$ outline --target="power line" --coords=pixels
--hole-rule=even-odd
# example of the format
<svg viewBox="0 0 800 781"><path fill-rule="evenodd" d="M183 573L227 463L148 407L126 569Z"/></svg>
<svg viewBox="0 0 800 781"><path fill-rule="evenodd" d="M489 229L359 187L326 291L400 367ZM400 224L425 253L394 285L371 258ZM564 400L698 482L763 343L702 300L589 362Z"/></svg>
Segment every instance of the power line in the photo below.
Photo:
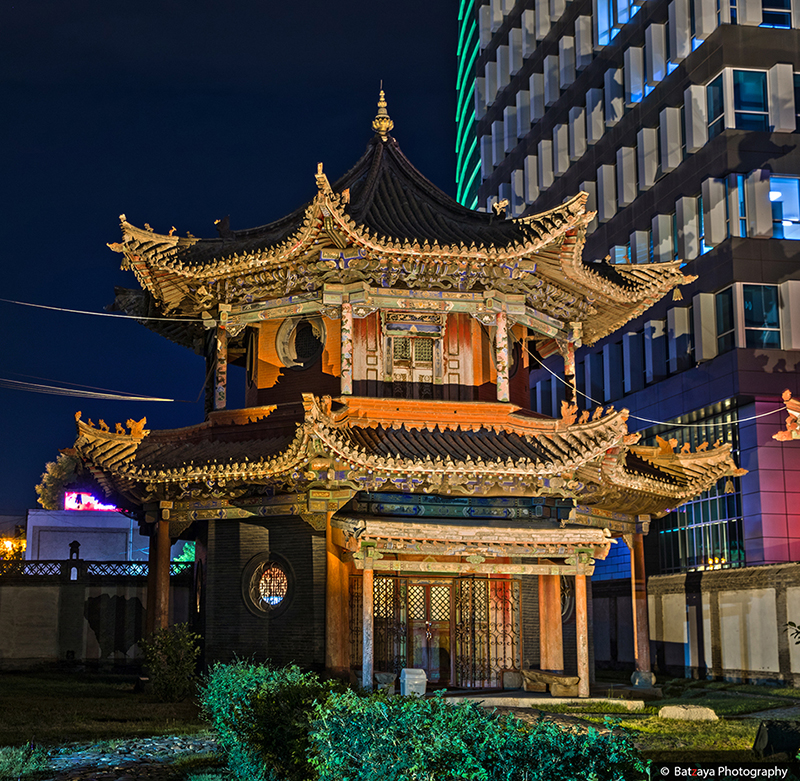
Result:
<svg viewBox="0 0 800 781"><path fill-rule="evenodd" d="M598 406L604 406L605 402L599 402L570 384L560 376L554 372L540 360L526 344L526 348L530 356L536 360L541 366L562 383L576 393ZM700 424L695 424L668 422L651 419L629 413L629 417L645 422L653 424L662 425L669 428L705 428L711 425L719 425L706 423ZM783 406L770 411L745 418L738 418L736 422L740 423L768 416L786 410Z"/></svg>
<svg viewBox="0 0 800 781"><path fill-rule="evenodd" d="M88 398L104 400L115 400L157 402L179 402L184 400L139 395L122 392L109 393L46 385L20 381L0 377L0 387L11 389L51 395L69 396L81 398Z"/></svg>
<svg viewBox="0 0 800 781"><path fill-rule="evenodd" d="M100 312L59 307L0 298L0 302L29 307L61 312L96 316L109 317L115 319L129 319L139 321L174 322L189 323L217 324L221 322L214 319L190 318L152 317L121 314L116 314L109 312Z"/></svg>

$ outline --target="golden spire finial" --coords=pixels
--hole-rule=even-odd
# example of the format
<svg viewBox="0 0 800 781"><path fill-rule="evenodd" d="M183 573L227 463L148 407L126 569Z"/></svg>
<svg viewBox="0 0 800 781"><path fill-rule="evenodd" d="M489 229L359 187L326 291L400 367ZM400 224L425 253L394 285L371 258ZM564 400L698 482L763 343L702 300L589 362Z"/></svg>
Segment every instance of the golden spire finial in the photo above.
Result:
<svg viewBox="0 0 800 781"><path fill-rule="evenodd" d="M387 104L384 91L382 88L382 80L378 103L378 111L372 123L373 130L385 141L387 140L389 131L393 130L394 124L387 112Z"/></svg>

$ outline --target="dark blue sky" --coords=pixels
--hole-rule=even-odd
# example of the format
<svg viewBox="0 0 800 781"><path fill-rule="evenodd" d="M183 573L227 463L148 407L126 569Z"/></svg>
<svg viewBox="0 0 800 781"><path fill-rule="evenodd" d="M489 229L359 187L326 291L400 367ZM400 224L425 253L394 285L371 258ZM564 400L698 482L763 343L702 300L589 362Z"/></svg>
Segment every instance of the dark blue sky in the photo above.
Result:
<svg viewBox="0 0 800 781"><path fill-rule="evenodd" d="M177 1L45 0L6 2L0 3L0 153L3 162L0 177L0 298L99 312L114 299L114 286L136 287L132 273L119 271L120 258L105 246L120 239L118 216L165 233L173 224L182 235L216 236L213 221L229 213L233 229L253 227L283 216L314 196L316 163L322 161L332 182L356 161L369 141L380 79L384 81L395 136L411 161L443 190L454 195L454 134L457 9L456 1L298 3ZM47 462L75 441L74 412L110 423L147 416L149 428L170 428L202 421L202 401L196 402L204 377L203 359L132 322L30 309L0 302L3 330L0 378L87 386L192 401L188 403L137 403L52 396L0 388L0 514L37 507L34 489ZM234 368L231 378L231 406L242 406L244 377Z"/></svg>

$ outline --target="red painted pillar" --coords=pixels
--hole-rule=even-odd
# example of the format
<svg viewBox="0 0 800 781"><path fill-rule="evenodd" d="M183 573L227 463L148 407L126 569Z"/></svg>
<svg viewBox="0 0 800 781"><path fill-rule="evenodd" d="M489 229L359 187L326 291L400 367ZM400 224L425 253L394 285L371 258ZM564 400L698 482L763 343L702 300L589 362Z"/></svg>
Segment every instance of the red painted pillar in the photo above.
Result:
<svg viewBox="0 0 800 781"><path fill-rule="evenodd" d="M651 669L649 627L643 544L643 534L638 532L632 535L631 554L631 567L634 634L635 672L632 678L633 685L652 686L654 679Z"/></svg>
<svg viewBox="0 0 800 781"><path fill-rule="evenodd" d="M560 672L564 670L560 582L560 575L539 575L539 621L540 643L540 669Z"/></svg>

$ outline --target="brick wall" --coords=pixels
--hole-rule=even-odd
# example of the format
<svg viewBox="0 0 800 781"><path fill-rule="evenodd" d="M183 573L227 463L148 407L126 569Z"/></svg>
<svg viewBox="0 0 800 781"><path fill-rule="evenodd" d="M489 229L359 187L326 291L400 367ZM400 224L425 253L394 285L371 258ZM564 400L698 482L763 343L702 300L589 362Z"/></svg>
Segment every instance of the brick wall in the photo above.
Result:
<svg viewBox="0 0 800 781"><path fill-rule="evenodd" d="M296 663L302 667L320 669L325 665L325 593L326 561L324 533L315 531L299 517L284 517L247 522L231 520L210 521L208 525L205 606L205 660L207 664L217 661L227 662L237 656L270 661L277 665ZM242 591L243 569L252 558L266 552L278 554L290 566L289 606L273 618L255 615L247 608Z"/></svg>

